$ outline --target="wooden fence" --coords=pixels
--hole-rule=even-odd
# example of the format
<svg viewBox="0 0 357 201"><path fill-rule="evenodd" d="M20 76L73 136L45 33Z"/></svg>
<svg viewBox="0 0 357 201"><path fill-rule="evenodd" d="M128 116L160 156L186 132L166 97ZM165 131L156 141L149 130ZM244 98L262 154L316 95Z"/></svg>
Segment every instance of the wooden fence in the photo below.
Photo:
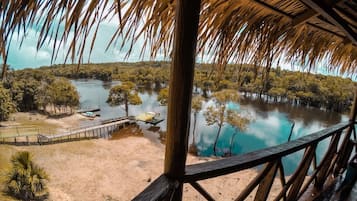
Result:
<svg viewBox="0 0 357 201"><path fill-rule="evenodd" d="M278 200L299 200L305 194L309 192L308 189L314 189L321 190L324 185L329 179L334 179L344 171L349 159L355 145L350 139L351 132L356 140L356 135L354 127L354 122L347 123L341 123L331 127L284 144L240 155L214 161L191 165L186 166L184 177L179 180L170 179L166 175L162 175L158 178L133 200L138 201L143 201L170 200L181 183L188 183L202 195L207 201L216 200L197 182L199 181L221 176L251 168L257 167L263 165L256 177L246 186L239 190L241 193L233 200L240 201L245 200L249 195L253 194L255 200L265 201L270 194L272 185L278 175L278 179L281 184L281 189L277 196L269 199ZM282 158L303 150L304 152L303 156L298 166L291 176L287 177L285 173ZM325 151L321 160L317 160L316 151L318 145L323 141L330 139L328 148ZM239 186L227 186L227 188L232 188L232 191L236 191Z"/></svg>
<svg viewBox="0 0 357 201"><path fill-rule="evenodd" d="M124 127L129 124L131 124L135 122L132 117L119 117L121 118L116 118L104 120L98 125L82 127L72 128L65 132L59 134L39 133L40 131L35 132L31 132L31 134L23 133L19 133L13 136L0 136L0 144L21 145L39 145L59 143L65 142L74 141L85 139L102 138L108 138L114 132Z"/></svg>

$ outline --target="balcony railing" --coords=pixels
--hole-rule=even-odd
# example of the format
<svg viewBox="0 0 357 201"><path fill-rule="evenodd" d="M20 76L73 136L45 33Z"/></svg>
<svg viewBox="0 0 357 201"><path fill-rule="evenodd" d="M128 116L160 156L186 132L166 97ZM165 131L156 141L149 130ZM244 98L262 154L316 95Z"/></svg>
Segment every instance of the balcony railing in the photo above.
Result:
<svg viewBox="0 0 357 201"><path fill-rule="evenodd" d="M149 201L170 200L181 183L188 183L204 197L208 200L215 200L197 181L208 179L221 176L251 168L257 167L263 165L256 177L242 190L240 194L235 200L245 200L252 192L255 193L255 200L266 200L270 194L272 185L278 174L281 185L281 189L273 200L297 200L303 196L311 186L317 189L321 189L329 178L334 178L343 173L345 170L353 148L354 144L350 139L352 134L356 141L356 136L354 122L347 122L338 124L328 128L300 138L290 142L276 146L240 155L219 160L186 166L185 174L183 178L176 180L170 179L164 174L159 177L134 199L136 201L142 200ZM282 158L293 154L302 150L304 151L302 159L291 176L286 177L282 160ZM330 137L329 144L320 161L317 160L316 151L318 144ZM228 186L232 188L240 188L234 187Z"/></svg>

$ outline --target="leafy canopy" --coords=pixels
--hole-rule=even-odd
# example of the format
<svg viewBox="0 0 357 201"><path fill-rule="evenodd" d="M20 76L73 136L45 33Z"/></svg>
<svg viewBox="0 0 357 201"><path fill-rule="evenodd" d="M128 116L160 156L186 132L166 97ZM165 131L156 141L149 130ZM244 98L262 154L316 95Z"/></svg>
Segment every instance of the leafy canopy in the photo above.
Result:
<svg viewBox="0 0 357 201"><path fill-rule="evenodd" d="M138 93L135 89L135 85L133 82L127 81L129 82L123 82L122 84L118 85L115 86L110 89L109 96L107 100L107 102L111 105L120 105L128 103L132 105L137 105L142 104L142 101L138 94Z"/></svg>
<svg viewBox="0 0 357 201"><path fill-rule="evenodd" d="M161 105L167 105L168 103L169 92L169 88L168 87L161 89L159 92L157 99Z"/></svg>

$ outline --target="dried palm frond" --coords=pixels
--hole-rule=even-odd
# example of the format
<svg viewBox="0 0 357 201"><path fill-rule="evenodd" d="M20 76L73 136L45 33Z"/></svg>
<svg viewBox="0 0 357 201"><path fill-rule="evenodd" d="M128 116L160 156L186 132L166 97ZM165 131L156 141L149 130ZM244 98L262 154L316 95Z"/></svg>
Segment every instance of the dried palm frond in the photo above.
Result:
<svg viewBox="0 0 357 201"><path fill-rule="evenodd" d="M329 70L338 70L342 73L353 74L357 72L357 45L347 41L339 35L324 31L317 26L306 23L302 23L297 26L292 25L292 18L308 8L298 0L289 1L279 0L264 1L252 0L202 0L198 36L197 54L204 55L212 55L211 62L218 63L218 70L223 71L225 66L229 62L249 62L270 67L273 60L279 60L283 57L287 61L297 62L311 69L319 62L326 63ZM60 49L67 47L66 61L69 57L72 62L77 58L78 64L82 62L85 47L89 45L90 52L92 51L97 31L101 22L119 16L119 23L117 29L112 38L108 39L108 46L113 45L118 38L122 37L124 42L130 44L128 56L136 42L141 36L145 38L142 50L149 49L151 57L155 57L160 51L168 58L171 54L173 44L176 1L172 0L113 0L66 0L50 1L40 0L36 1L16 0L2 1L0 3L0 17L2 21L0 29L0 49L2 57L6 64L9 47L14 34L25 36L26 30L30 27L38 27L39 34L37 48L41 48L46 42L52 45L52 61L56 59ZM276 9L269 9L272 5Z"/></svg>
<svg viewBox="0 0 357 201"><path fill-rule="evenodd" d="M46 42L52 45L52 54L51 63L57 58L60 49L68 45L67 54L65 60L66 62L69 56L72 62L78 57L78 63L83 62L83 53L87 45L90 45L89 52L92 52L95 39L99 24L112 15L118 15L121 23L121 10L122 4L120 0L114 1L88 0L90 1L80 0L68 0L48 1L40 0L34 1L18 0L0 1L0 17L2 21L0 29L0 47L1 55L4 61L4 67L6 63L9 47L15 32L18 36L22 36L22 40L26 37L26 33L29 28L35 27L38 32L38 36L37 49L40 49ZM87 43L92 30L94 34L91 39L91 43Z"/></svg>

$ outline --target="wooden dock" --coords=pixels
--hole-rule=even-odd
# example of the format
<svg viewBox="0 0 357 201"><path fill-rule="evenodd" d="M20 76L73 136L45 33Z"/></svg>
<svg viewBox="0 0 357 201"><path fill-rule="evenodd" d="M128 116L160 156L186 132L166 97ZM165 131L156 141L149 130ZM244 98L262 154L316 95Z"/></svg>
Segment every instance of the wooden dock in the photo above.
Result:
<svg viewBox="0 0 357 201"><path fill-rule="evenodd" d="M110 138L111 134L128 125L135 123L135 121L130 117L122 117L101 121L99 125L92 126L73 129L67 132L58 134L45 134L43 133L27 135L21 135L8 137L4 137L0 138L0 144L23 145L39 145L59 143L80 140L85 139L106 138Z"/></svg>

